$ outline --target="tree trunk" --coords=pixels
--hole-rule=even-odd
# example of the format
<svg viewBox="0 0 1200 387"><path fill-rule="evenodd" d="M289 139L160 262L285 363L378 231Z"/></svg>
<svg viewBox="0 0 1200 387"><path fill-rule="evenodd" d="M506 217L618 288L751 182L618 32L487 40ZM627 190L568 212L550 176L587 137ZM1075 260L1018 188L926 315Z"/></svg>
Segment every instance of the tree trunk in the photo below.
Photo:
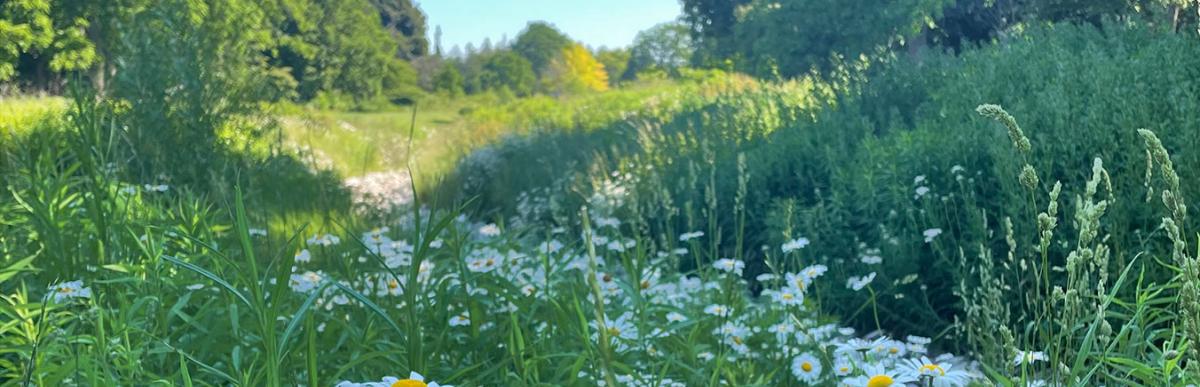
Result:
<svg viewBox="0 0 1200 387"><path fill-rule="evenodd" d="M1177 5L1172 5L1171 8L1172 20L1171 24L1173 32L1178 33L1179 29L1179 20L1181 12L1181 8Z"/></svg>

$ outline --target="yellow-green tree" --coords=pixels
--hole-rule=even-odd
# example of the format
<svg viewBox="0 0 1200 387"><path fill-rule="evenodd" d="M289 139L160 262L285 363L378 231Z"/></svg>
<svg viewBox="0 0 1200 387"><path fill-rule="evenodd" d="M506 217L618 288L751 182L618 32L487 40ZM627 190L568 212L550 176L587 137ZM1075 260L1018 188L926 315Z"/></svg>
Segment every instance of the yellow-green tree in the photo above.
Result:
<svg viewBox="0 0 1200 387"><path fill-rule="evenodd" d="M603 64L596 59L585 47L577 43L573 43L565 48L559 56L551 63L547 79L547 84L551 91L559 93L590 91L604 91L608 89L608 74Z"/></svg>

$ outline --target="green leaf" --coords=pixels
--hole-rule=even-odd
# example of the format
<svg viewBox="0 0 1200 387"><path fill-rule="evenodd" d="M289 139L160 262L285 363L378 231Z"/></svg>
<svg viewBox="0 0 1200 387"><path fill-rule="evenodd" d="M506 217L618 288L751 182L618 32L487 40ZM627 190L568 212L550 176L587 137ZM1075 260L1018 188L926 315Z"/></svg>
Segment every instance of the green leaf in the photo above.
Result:
<svg viewBox="0 0 1200 387"><path fill-rule="evenodd" d="M204 276L215 282L238 298L241 301L248 306L252 306L251 302L239 291L232 285L214 273L211 272L200 267L171 256L163 255L162 258L171 263Z"/></svg>

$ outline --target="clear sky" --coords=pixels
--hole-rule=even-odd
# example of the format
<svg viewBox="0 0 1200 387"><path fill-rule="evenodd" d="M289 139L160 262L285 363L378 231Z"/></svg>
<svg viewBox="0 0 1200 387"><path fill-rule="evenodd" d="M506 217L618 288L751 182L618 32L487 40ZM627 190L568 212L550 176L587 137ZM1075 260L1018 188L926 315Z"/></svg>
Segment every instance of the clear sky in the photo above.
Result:
<svg viewBox="0 0 1200 387"><path fill-rule="evenodd" d="M432 48L435 27L442 26L442 47L447 52L456 45L462 47L469 42L477 46L487 37L495 44L505 35L511 40L531 21L540 20L549 22L572 38L590 47L606 46L612 48L629 46L637 32L659 23L675 20L681 12L680 0L415 0L427 16L427 34Z"/></svg>

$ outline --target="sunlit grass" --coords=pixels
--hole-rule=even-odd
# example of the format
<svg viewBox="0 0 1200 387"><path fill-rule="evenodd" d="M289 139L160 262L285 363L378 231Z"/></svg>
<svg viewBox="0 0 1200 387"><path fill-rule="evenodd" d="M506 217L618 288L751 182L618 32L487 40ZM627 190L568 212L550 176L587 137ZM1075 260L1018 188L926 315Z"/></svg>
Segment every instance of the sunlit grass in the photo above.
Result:
<svg viewBox="0 0 1200 387"><path fill-rule="evenodd" d="M5 136L13 134L22 134L35 126L34 122L62 113L67 107L67 99L60 97L0 97L0 136Z"/></svg>

